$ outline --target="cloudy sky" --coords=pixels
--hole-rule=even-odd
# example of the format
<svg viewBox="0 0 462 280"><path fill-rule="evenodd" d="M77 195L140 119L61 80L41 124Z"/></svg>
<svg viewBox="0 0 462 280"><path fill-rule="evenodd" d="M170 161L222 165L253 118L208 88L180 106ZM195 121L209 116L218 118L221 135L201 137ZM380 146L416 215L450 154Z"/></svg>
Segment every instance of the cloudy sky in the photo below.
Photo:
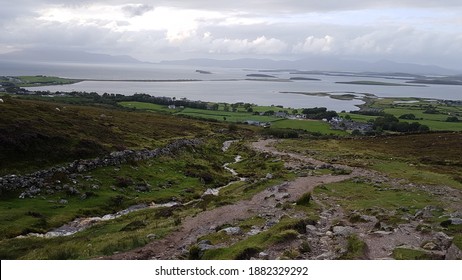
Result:
<svg viewBox="0 0 462 280"><path fill-rule="evenodd" d="M205 57L223 59L247 57L282 59L295 59L313 56L332 56L373 61L383 59L424 64L432 64L461 69L462 55L462 0L260 0L183 0L158 1L136 0L91 0L0 0L0 53L30 48L51 49L67 49L118 55L127 54L141 60L152 61Z"/></svg>

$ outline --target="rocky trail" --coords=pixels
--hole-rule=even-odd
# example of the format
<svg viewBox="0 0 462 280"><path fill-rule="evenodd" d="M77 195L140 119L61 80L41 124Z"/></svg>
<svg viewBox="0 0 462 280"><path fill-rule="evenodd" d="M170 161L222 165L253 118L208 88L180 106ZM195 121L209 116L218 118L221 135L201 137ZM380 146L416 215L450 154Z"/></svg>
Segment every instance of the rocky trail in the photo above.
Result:
<svg viewBox="0 0 462 280"><path fill-rule="evenodd" d="M252 147L259 152L268 153L281 158L287 167L294 168L304 168L308 166L349 170L349 174L343 175L336 175L332 174L302 177L268 188L249 199L213 209L204 211L192 217L185 218L178 229L163 239L155 240L143 247L127 252L113 255L107 258L114 259L177 259L187 254L189 247L197 242L199 237L215 232L218 227L225 224L234 224L239 221L256 216L264 217L267 221L265 226L254 229L256 233L267 230L269 226L276 224L283 215L287 215L288 211L275 205L286 202L292 203L304 194L312 191L315 187L325 184L343 181L359 177L398 183L377 172L343 165L333 165L299 154L278 151L274 146L276 140L262 140L252 143ZM260 253L260 258L269 259L278 259L287 248L294 248L307 241L312 249L297 258L310 259L337 259L347 252L348 238L352 235L358 236L366 245L365 251L362 258L369 259L388 259L396 247L402 246L420 250L433 258L442 259L454 259L462 257L462 252L452 245L452 238L441 232L423 232L415 230L422 222L422 215L431 216L436 209L430 207L411 217L407 217L408 221L393 228L382 222L375 216L370 216L359 213L352 213L359 217L360 223L352 223L348 221L352 214L347 212L327 197L314 197L313 200L322 207L320 219L316 225L307 225L305 233L290 244L275 245ZM460 191L451 189L446 195L450 196L456 205L460 205L462 195ZM304 214L291 211L290 216L302 219ZM214 247L207 243L203 243L201 249L205 250ZM241 235L241 239L246 237L238 231L234 234ZM453 214L452 218L458 221L459 217ZM380 213L381 216L394 213ZM386 212L383 208L379 211Z"/></svg>

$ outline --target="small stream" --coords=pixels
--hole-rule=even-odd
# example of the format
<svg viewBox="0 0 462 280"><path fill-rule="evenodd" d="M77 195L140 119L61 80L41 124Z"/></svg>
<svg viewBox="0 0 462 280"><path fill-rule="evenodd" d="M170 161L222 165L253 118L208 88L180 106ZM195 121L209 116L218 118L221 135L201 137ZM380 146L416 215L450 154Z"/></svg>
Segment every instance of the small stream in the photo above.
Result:
<svg viewBox="0 0 462 280"><path fill-rule="evenodd" d="M202 196L202 197L208 195L218 196L221 189L225 188L233 184L239 182L244 181L247 179L243 177L239 177L239 180L235 181L233 181L224 186L217 188L210 188L206 190ZM232 163L225 163L223 166L223 168L229 172L234 176L238 176L238 173L233 169L229 167L230 164L237 163L241 161L242 161L242 157L239 154L237 157L236 155L234 162Z"/></svg>
<svg viewBox="0 0 462 280"><path fill-rule="evenodd" d="M181 205L181 203L172 201L164 204L157 204L153 203L149 204L140 204L131 206L128 208L117 212L113 214L109 214L99 217L78 218L58 228L52 230L44 234L36 233L30 233L26 235L21 235L15 238L39 237L46 238L50 238L73 235L90 227L98 223L115 219L128 214L134 212L146 209L153 209L165 207L168 208ZM243 181L247 178L239 178L239 181L233 181L222 187L210 189L210 188L205 191L202 196L211 195L218 196L221 189L225 188L237 182ZM223 168L229 172L234 176L238 176L238 173L233 169L228 166L230 165L242 161L242 157L239 155L234 158L234 162L224 164ZM239 141L237 140L223 142L222 152L226 152L232 143ZM191 201L185 204L186 205L199 201L200 200Z"/></svg>

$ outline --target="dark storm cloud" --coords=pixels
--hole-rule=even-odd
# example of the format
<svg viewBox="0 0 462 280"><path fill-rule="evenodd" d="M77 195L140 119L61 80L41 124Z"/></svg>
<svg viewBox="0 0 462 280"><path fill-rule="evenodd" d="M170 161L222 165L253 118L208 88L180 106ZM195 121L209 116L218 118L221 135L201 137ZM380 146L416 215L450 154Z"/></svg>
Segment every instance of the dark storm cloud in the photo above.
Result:
<svg viewBox="0 0 462 280"><path fill-rule="evenodd" d="M124 12L131 17L140 16L154 9L154 7L149 5L141 4L137 5L128 5L123 7Z"/></svg>

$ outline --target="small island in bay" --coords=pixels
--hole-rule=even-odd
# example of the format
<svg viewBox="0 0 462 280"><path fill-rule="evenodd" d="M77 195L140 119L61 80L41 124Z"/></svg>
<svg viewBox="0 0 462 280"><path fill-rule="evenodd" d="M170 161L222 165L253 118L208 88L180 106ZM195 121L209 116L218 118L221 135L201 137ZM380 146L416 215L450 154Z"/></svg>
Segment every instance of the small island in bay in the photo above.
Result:
<svg viewBox="0 0 462 280"><path fill-rule="evenodd" d="M262 74L250 74L246 75L247 77L260 78L276 78L276 77L272 75Z"/></svg>
<svg viewBox="0 0 462 280"><path fill-rule="evenodd" d="M375 81L352 81L348 82L335 82L338 84L346 84L361 85L365 85L382 86L418 86L422 87L424 85L412 85L397 83L391 83Z"/></svg>
<svg viewBox="0 0 462 280"><path fill-rule="evenodd" d="M290 80L294 80L309 81L321 81L321 79L314 78L302 77L291 77Z"/></svg>
<svg viewBox="0 0 462 280"><path fill-rule="evenodd" d="M212 74L212 72L203 70L197 70L194 72L198 73L203 74Z"/></svg>

